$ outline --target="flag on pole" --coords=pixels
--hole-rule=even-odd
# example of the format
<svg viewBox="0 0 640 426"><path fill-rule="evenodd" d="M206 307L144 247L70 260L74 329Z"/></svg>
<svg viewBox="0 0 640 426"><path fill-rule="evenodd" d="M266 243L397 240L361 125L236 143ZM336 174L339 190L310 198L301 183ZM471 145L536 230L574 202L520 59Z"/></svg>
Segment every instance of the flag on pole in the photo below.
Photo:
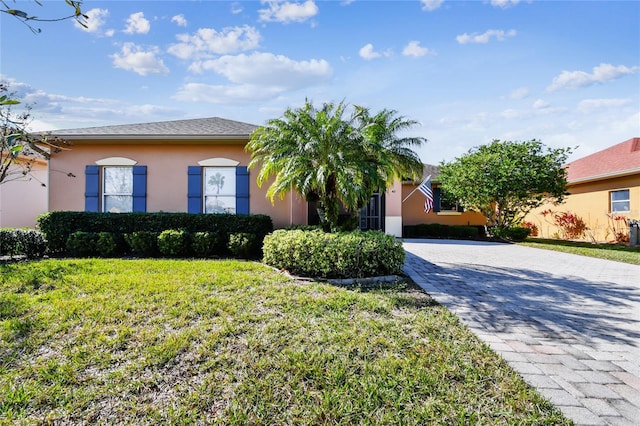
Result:
<svg viewBox="0 0 640 426"><path fill-rule="evenodd" d="M428 213L433 207L433 192L431 186L431 175L426 180L422 182L418 189L426 196L424 206L425 213Z"/></svg>

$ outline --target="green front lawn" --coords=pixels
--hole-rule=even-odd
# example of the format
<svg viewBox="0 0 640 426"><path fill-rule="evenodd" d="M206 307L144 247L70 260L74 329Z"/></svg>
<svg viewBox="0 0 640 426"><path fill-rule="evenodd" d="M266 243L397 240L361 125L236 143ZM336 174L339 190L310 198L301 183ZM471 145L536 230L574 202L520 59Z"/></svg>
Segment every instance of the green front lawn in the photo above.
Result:
<svg viewBox="0 0 640 426"><path fill-rule="evenodd" d="M626 245L618 244L591 244L593 243L550 239L529 238L525 241L517 244L521 245L563 252L616 261L633 264L640 265L640 247L630 247Z"/></svg>
<svg viewBox="0 0 640 426"><path fill-rule="evenodd" d="M103 260L85 259L11 263L0 266L0 422L27 423L53 422L121 424L426 424L570 424L485 345L479 342L452 314L406 282L377 289L346 289L318 282L294 281L258 263L233 261L145 260Z"/></svg>

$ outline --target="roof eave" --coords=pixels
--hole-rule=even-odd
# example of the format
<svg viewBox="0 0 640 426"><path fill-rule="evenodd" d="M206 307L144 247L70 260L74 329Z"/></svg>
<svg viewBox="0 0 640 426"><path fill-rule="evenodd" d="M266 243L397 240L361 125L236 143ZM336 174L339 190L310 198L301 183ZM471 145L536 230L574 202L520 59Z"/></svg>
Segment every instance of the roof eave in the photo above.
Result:
<svg viewBox="0 0 640 426"><path fill-rule="evenodd" d="M182 135L178 134L174 135L159 135L137 134L120 134L116 135L112 134L86 134L82 135L78 134L53 134L59 138L72 141L85 140L85 141L98 140L169 140L173 141L180 140L246 140L250 139L250 135L244 134L216 135Z"/></svg>
<svg viewBox="0 0 640 426"><path fill-rule="evenodd" d="M589 182L627 176L636 174L640 174L640 168L634 168L625 170L606 173L601 174L597 175L583 177L578 179L568 180L568 184L588 183Z"/></svg>

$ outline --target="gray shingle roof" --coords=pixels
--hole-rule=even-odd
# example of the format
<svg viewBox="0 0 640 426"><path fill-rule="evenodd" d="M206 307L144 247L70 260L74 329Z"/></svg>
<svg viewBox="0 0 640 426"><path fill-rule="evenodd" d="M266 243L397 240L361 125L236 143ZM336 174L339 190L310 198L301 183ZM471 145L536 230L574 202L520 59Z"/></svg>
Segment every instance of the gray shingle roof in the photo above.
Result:
<svg viewBox="0 0 640 426"><path fill-rule="evenodd" d="M56 130L50 133L63 138L74 137L88 137L93 138L102 137L107 138L114 137L118 138L127 137L139 138L146 137L156 138L171 137L249 137L258 126L252 124L213 117L209 118L190 119L158 122L134 124L117 125L96 127Z"/></svg>

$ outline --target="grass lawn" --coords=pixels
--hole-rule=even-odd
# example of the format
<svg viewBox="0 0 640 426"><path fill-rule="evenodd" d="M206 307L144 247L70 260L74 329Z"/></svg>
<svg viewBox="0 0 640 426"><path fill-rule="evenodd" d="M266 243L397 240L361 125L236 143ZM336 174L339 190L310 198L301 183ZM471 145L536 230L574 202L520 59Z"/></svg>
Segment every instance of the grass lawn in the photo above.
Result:
<svg viewBox="0 0 640 426"><path fill-rule="evenodd" d="M560 412L545 401L485 345L479 342L453 315L406 282L376 289L347 289L316 282L296 281L278 274L259 263L233 261L52 259L43 261L0 264L0 423L207 424L400 424L404 425L445 424L571 424Z"/></svg>
<svg viewBox="0 0 640 426"><path fill-rule="evenodd" d="M586 242L580 242L548 239L528 238L525 242L517 243L521 245L557 251L570 253L633 264L640 265L640 247L631 247L619 244L594 244Z"/></svg>

